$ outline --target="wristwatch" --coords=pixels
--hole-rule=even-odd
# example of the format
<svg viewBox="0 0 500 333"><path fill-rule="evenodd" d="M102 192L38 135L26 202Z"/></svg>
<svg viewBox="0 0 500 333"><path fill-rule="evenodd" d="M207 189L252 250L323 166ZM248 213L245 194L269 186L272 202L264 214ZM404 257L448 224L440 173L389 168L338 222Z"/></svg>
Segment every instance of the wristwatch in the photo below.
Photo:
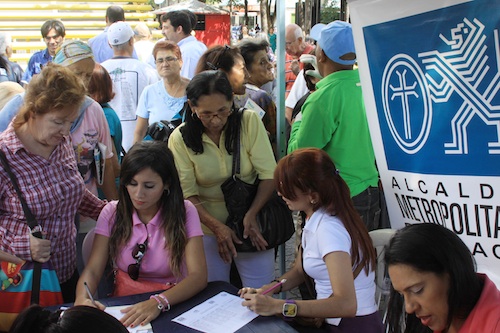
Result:
<svg viewBox="0 0 500 333"><path fill-rule="evenodd" d="M298 315L297 314L298 311L296 302L293 300L285 300L285 303L283 304L282 315L283 315L285 320L291 320Z"/></svg>

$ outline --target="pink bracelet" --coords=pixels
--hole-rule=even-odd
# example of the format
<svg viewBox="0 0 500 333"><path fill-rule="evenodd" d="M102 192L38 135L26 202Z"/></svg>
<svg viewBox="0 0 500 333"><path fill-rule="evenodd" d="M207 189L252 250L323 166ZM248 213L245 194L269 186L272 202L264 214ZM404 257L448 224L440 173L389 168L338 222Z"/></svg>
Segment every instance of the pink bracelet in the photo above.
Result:
<svg viewBox="0 0 500 333"><path fill-rule="evenodd" d="M161 294L157 294L156 296L157 296L163 300L163 303L166 308L165 312L166 311L169 311L171 308L171 306L168 300L165 295Z"/></svg>
<svg viewBox="0 0 500 333"><path fill-rule="evenodd" d="M150 299L154 299L158 303L157 308L162 312L168 311L165 308L164 304L163 303L158 296L159 295L152 295L151 294Z"/></svg>

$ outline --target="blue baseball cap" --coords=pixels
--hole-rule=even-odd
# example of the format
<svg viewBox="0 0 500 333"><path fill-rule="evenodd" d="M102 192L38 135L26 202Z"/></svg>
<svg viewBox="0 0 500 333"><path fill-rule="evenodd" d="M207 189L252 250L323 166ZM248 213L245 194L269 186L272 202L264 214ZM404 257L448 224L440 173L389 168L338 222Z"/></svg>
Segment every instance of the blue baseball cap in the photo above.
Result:
<svg viewBox="0 0 500 333"><path fill-rule="evenodd" d="M346 54L351 53L355 53L355 49L351 23L337 20L330 23L321 29L319 36L318 43L321 48L328 57L328 58L337 63L344 65L353 65L356 61L356 59L350 60L339 59Z"/></svg>

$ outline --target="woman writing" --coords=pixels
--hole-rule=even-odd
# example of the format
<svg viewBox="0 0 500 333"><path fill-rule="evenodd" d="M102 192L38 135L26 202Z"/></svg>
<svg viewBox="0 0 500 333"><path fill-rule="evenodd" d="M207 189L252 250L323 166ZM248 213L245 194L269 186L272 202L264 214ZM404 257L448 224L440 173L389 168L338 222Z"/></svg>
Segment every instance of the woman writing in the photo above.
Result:
<svg viewBox="0 0 500 333"><path fill-rule="evenodd" d="M153 51L157 72L162 79L156 83L146 87L143 91L139 100L136 113L138 117L134 137L134 142L142 141L146 134L148 126L156 122L163 120L182 122L182 117L181 112L186 101L186 87L190 80L181 76L182 60L180 48L173 41L159 41L155 46Z"/></svg>
<svg viewBox="0 0 500 333"><path fill-rule="evenodd" d="M274 275L274 249L266 250L267 243L260 232L255 216L269 199L274 189L272 175L276 164L266 132L257 114L249 110L244 111L241 118L233 107L233 91L227 75L221 71L206 71L194 76L187 88L188 108L184 123L174 130L169 139L169 147L173 152L181 180L184 196L194 203L199 213L205 235L203 239L207 261L209 281L223 280L229 282L230 263L234 260L244 285L257 286L272 280ZM248 237L256 248L256 252L237 253L235 245L242 243L232 229L225 225L228 214L220 185L232 175L233 145L236 129L241 126L240 147L241 179L248 183L254 183L258 176L260 180L256 196L243 220L244 238Z"/></svg>
<svg viewBox="0 0 500 333"><path fill-rule="evenodd" d="M500 292L492 281L484 274L476 273L474 259L467 247L455 233L439 225L426 223L410 225L396 232L386 249L385 260L392 284L388 308L388 321L389 332L396 333L404 332L495 333L500 332Z"/></svg>
<svg viewBox="0 0 500 333"><path fill-rule="evenodd" d="M246 299L242 304L260 315L270 315L283 314L285 318L295 316L315 318L326 318L328 332L383 332L382 324L375 301L375 293L374 272L376 256L370 237L350 198L348 187L339 175L332 161L324 151L314 148L296 150L280 160L274 174L274 179L278 192L292 210L305 211L306 221L302 236L302 244L303 252L299 254L292 269L279 278L278 281L286 280L279 288L276 281L257 289L251 288L242 288L239 293ZM314 279L317 299L292 302L274 298L262 293L270 288L275 293L292 289L304 281L304 272Z"/></svg>
<svg viewBox="0 0 500 333"><path fill-rule="evenodd" d="M152 296L149 300L135 304L124 310L126 314L121 320L125 326L135 327L141 324L146 324L154 319L163 311L191 297L203 289L207 283L206 266L202 242L202 233L199 218L195 207L188 201L183 200L182 191L172 155L165 143L148 141L135 144L123 159L120 177L119 200L108 203L101 213L97 222L94 242L89 260L78 283L75 304L94 306L85 289L84 282L86 282L91 292L95 292L109 256L117 267L117 284L119 275L127 279L150 281L165 284L177 284L172 288ZM101 303L97 303L98 308L105 308Z"/></svg>
<svg viewBox="0 0 500 333"><path fill-rule="evenodd" d="M21 204L10 179L3 167L0 171L0 249L28 261L47 262L50 258L57 273L65 302L74 301L74 292L78 276L76 268L76 230L74 219L76 213L96 219L105 204L87 190L78 170L74 151L69 136L71 126L78 116L80 107L84 100L86 89L81 80L70 70L61 66L50 64L28 84L21 111L0 136L0 148L4 153L17 180L23 196L41 228L45 238L41 239L35 238L27 224Z"/></svg>

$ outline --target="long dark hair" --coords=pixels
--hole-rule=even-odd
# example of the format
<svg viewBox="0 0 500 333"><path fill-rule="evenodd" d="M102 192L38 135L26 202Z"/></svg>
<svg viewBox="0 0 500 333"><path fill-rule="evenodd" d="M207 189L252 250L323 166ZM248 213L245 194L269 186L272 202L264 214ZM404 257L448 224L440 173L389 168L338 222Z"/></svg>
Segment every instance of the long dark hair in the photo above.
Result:
<svg viewBox="0 0 500 333"><path fill-rule="evenodd" d="M222 71L209 70L200 73L194 76L187 86L186 91L187 98L192 105L196 106L200 97L208 95L221 94L229 101L233 101L233 91L226 74ZM185 112L185 124L179 129L182 134L183 140L188 148L192 149L195 153L200 154L204 152L202 141L202 135L204 131L204 126L201 121L186 103ZM234 107L228 119L224 130L226 136L225 147L230 155L233 150L233 144L238 124L241 120L239 113L235 112Z"/></svg>
<svg viewBox="0 0 500 333"><path fill-rule="evenodd" d="M376 254L366 227L355 208L350 196L349 188L340 175L329 155L321 149L313 148L305 148L294 151L279 161L274 173L274 179L277 190L285 197L292 200L297 198L296 189L305 193L318 192L318 200L312 207L314 211L323 208L330 214L339 218L351 237L351 259L353 267L361 265L367 274L376 267Z"/></svg>
<svg viewBox="0 0 500 333"><path fill-rule="evenodd" d="M450 286L448 292L448 328L454 318L466 319L478 300L482 289L482 283L476 273L475 261L468 248L457 235L450 230L440 225L424 223L411 225L397 231L395 235L391 240L385 251L385 262L387 266L402 264L407 265L418 271L434 273L439 276L449 276ZM388 306L388 318L389 332L395 333L406 332L432 332L427 327L423 326L414 314L405 314L404 309L404 298L391 287L391 291Z"/></svg>
<svg viewBox="0 0 500 333"><path fill-rule="evenodd" d="M14 322L8 333L82 333L86 332L99 333L106 333L110 332L123 333L127 333L128 329L115 318L102 310L93 307L85 306L74 306L66 310L59 310L52 312L44 309L38 305L32 305L21 312Z"/></svg>
<svg viewBox="0 0 500 333"><path fill-rule="evenodd" d="M165 245L171 254L170 267L176 276L180 275L187 239L185 227L186 215L182 189L172 153L168 148L166 143L158 141L143 141L135 144L125 156L122 163L120 175L119 198L116 213L116 218L109 242L111 258L116 258L122 246L129 240L132 230L132 218L134 207L126 187L132 180L135 175L146 168L150 168L161 177L164 184L168 186L168 191L164 191L159 203L161 215L161 226L165 235Z"/></svg>

